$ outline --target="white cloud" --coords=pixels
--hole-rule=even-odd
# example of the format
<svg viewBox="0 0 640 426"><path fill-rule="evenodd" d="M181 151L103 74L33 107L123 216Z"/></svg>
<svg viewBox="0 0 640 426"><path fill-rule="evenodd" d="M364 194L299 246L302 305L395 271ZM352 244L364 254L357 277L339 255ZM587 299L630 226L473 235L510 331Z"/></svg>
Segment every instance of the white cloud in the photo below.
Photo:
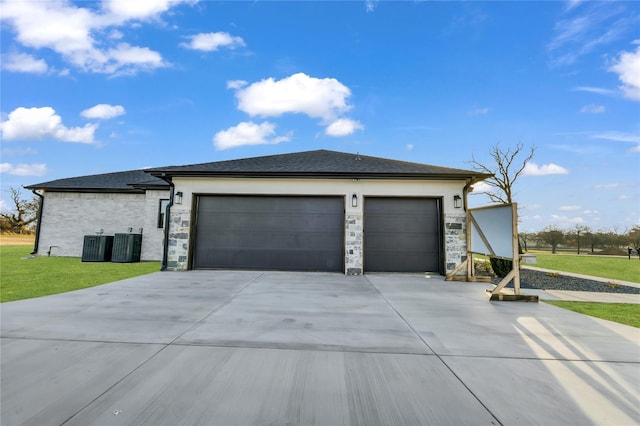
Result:
<svg viewBox="0 0 640 426"><path fill-rule="evenodd" d="M33 140L52 139L67 142L94 143L94 133L98 126L97 124L87 124L83 127L76 127L68 128L62 124L62 118L50 107L40 107L28 108L20 107L9 113L7 120L0 123L0 128L4 140Z"/></svg>
<svg viewBox="0 0 640 426"><path fill-rule="evenodd" d="M569 0L567 3L565 10L565 11L569 11L573 9L583 2L583 0Z"/></svg>
<svg viewBox="0 0 640 426"><path fill-rule="evenodd" d="M18 164L4 163L0 163L0 173L6 173L11 175L24 176L42 176L46 174L47 170L46 164L41 163L27 164Z"/></svg>
<svg viewBox="0 0 640 426"><path fill-rule="evenodd" d="M626 97L633 100L640 100L640 46L638 46L634 52L622 52L609 69L609 70L618 74L619 79L622 83L621 89Z"/></svg>
<svg viewBox="0 0 640 426"><path fill-rule="evenodd" d="M214 147L218 150L223 150L248 145L274 144L289 141L291 136L275 136L275 124L267 122L259 124L251 122L240 122L237 126L228 128L215 134L213 138Z"/></svg>
<svg viewBox="0 0 640 426"><path fill-rule="evenodd" d="M580 91L602 95L608 95L606 96L614 95L616 92L613 90L602 88L586 86L579 86L572 89L575 91Z"/></svg>
<svg viewBox="0 0 640 426"><path fill-rule="evenodd" d="M48 66L44 60L35 58L31 55L24 53L9 53L11 54L4 55L2 59L2 68L8 71L39 74L46 73L48 70Z"/></svg>
<svg viewBox="0 0 640 426"><path fill-rule="evenodd" d="M167 66L160 54L146 47L131 46L126 43L120 43L114 48L109 49L106 53L108 57L101 66L103 72L125 74L134 74L141 70L150 70Z"/></svg>
<svg viewBox="0 0 640 426"><path fill-rule="evenodd" d="M579 205L570 205L566 206L562 206L558 208L561 211L576 211L581 209L582 207Z"/></svg>
<svg viewBox="0 0 640 426"><path fill-rule="evenodd" d="M568 170L561 166L551 163L544 165L539 166L532 162L528 162L525 167L523 172L523 176L541 176L557 174L569 174Z"/></svg>
<svg viewBox="0 0 640 426"><path fill-rule="evenodd" d="M30 147L17 147L15 146L11 148L2 147L0 151L0 157L6 158L9 157L17 156L34 155L38 154L38 151Z"/></svg>
<svg viewBox="0 0 640 426"><path fill-rule="evenodd" d="M485 115L489 113L490 111L490 109L485 107L486 108L477 108L468 112L468 115L473 115L471 116L480 115Z"/></svg>
<svg viewBox="0 0 640 426"><path fill-rule="evenodd" d="M412 151L414 149L414 145L412 144L408 144L407 143L406 148L408 151Z"/></svg>
<svg viewBox="0 0 640 426"><path fill-rule="evenodd" d="M583 218L581 217L573 217L551 214L551 218L554 222L558 222L562 224L580 224L585 222Z"/></svg>
<svg viewBox="0 0 640 426"><path fill-rule="evenodd" d="M123 20L136 19L142 20L155 17L175 6L181 3L188 3L192 4L197 2L197 0L139 0L135 1L129 0L103 0L103 8L108 14Z"/></svg>
<svg viewBox="0 0 640 426"><path fill-rule="evenodd" d="M594 134L590 137L597 139L602 139L614 141L625 142L640 143L640 134L631 134L622 132L614 131L605 132Z"/></svg>
<svg viewBox="0 0 640 426"><path fill-rule="evenodd" d="M2 20L12 27L16 35L15 40L22 45L34 49L51 49L73 66L87 72L114 74L134 74L142 70L150 70L167 65L160 54L146 47L131 46L126 43L113 44L123 37L116 27L128 25L130 20L153 18L180 3L194 3L190 0L153 0L139 1L121 0L104 1L102 10L97 11L88 7L80 7L66 0L38 1L5 0L2 4Z"/></svg>
<svg viewBox="0 0 640 426"><path fill-rule="evenodd" d="M216 32L212 33L201 33L196 35L190 36L190 43L183 43L180 45L189 49L204 51L215 51L222 47L233 49L246 46L244 40L238 36L233 36L226 32Z"/></svg>
<svg viewBox="0 0 640 426"><path fill-rule="evenodd" d="M326 129L325 132L327 135L337 137L346 136L351 134L358 130L364 129L363 125L357 121L351 119L345 118L340 118L331 123Z"/></svg>
<svg viewBox="0 0 640 426"><path fill-rule="evenodd" d="M607 190L618 189L622 187L623 185L619 183L611 183L609 184L602 184L596 185L595 184L594 189L603 190Z"/></svg>
<svg viewBox="0 0 640 426"><path fill-rule="evenodd" d="M538 210L542 209L542 205L540 204L527 204L529 205L524 205L521 207L525 210Z"/></svg>
<svg viewBox="0 0 640 426"><path fill-rule="evenodd" d="M623 132L615 131L608 131L606 132L598 133L591 135L591 138L597 139L601 139L619 142L627 142L637 144L628 151L632 152L640 152L640 134L632 134Z"/></svg>
<svg viewBox="0 0 640 426"><path fill-rule="evenodd" d="M372 12L376 9L376 8L379 0L366 0L365 4L367 13Z"/></svg>
<svg viewBox="0 0 640 426"><path fill-rule="evenodd" d="M486 183L486 182L482 181L472 185L472 193L484 193L491 192L494 188Z"/></svg>
<svg viewBox="0 0 640 426"><path fill-rule="evenodd" d="M227 88L230 89L239 89L246 86L249 83L243 80L233 80L227 82Z"/></svg>
<svg viewBox="0 0 640 426"><path fill-rule="evenodd" d="M602 3L591 2L583 8L576 8L578 12L556 22L553 37L547 45L547 50L550 56L550 66L565 66L573 64L582 57L591 53L599 47L608 45L634 30L637 25L637 15L621 7L611 7Z"/></svg>
<svg viewBox="0 0 640 426"><path fill-rule="evenodd" d="M580 111L582 113L588 113L595 114L604 113L606 109L604 106L600 105L593 104L589 104L584 106L583 106Z"/></svg>
<svg viewBox="0 0 640 426"><path fill-rule="evenodd" d="M352 108L346 103L351 94L350 90L336 79L326 78L322 79L311 77L303 73L298 73L277 81L271 78L259 81L236 91L236 96L239 102L238 108L252 116L276 117L286 113L302 113L314 118L320 118L327 122L334 121L338 116Z"/></svg>
<svg viewBox="0 0 640 426"><path fill-rule="evenodd" d="M92 119L108 119L116 117L125 114L125 110L123 106L119 105L98 104L90 108L86 109L81 112L81 116Z"/></svg>

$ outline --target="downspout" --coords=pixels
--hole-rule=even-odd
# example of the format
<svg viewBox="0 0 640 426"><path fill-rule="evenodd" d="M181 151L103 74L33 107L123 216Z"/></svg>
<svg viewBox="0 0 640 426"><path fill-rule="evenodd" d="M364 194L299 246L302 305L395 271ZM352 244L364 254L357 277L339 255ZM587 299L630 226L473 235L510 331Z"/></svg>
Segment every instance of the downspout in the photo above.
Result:
<svg viewBox="0 0 640 426"><path fill-rule="evenodd" d="M469 178L471 179L468 179L466 184L463 189L463 208L465 212L467 211L468 207L468 196L469 190L474 183L476 183L475 179L473 178Z"/></svg>
<svg viewBox="0 0 640 426"><path fill-rule="evenodd" d="M42 194L38 193L36 189L32 189L32 193L40 198L38 211L38 215L36 229L35 239L33 251L29 254L33 255L37 255L39 244L42 217L43 213L44 201L44 197Z"/></svg>
<svg viewBox="0 0 640 426"><path fill-rule="evenodd" d="M469 219L468 204L468 194L470 191L472 185L476 182L473 177L468 179L466 184L463 189L463 208L465 212L465 230L467 257L467 281L471 281L473 275L475 274L473 260L473 256L471 250L471 224Z"/></svg>
<svg viewBox="0 0 640 426"><path fill-rule="evenodd" d="M174 199L174 190L175 188L171 178L167 178L164 176L158 176L162 179L167 182L170 186L170 197L169 202L166 207L165 214L164 238L163 241L163 254L161 267L161 271L165 271L168 267L169 232L170 228L170 214Z"/></svg>

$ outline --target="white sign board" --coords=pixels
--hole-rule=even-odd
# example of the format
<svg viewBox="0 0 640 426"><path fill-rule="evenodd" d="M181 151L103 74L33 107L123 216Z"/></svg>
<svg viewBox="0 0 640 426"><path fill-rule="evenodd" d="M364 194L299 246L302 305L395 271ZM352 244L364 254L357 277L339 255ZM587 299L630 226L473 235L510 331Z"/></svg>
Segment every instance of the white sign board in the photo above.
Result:
<svg viewBox="0 0 640 426"><path fill-rule="evenodd" d="M478 254L482 254L500 258L513 259L514 253L514 243L515 204L505 204L474 209L469 209L469 213L471 234L471 252Z"/></svg>

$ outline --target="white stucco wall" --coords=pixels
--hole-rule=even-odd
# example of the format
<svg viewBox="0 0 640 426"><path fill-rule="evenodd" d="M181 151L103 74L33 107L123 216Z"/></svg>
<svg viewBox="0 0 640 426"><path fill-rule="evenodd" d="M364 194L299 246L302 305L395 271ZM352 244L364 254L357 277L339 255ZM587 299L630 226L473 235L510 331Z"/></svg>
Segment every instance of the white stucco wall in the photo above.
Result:
<svg viewBox="0 0 640 426"><path fill-rule="evenodd" d="M159 198L168 198L168 191L148 191L147 194L130 194L116 193L112 194L92 193L46 192L45 197L38 252L39 255L46 255L51 246L51 254L57 256L81 257L85 235L94 235L102 229L105 235L113 235L117 233L127 233L130 227L136 233L141 227L143 235L141 260L160 260L162 256L162 248L163 230L157 228L157 215Z"/></svg>
<svg viewBox="0 0 640 426"><path fill-rule="evenodd" d="M454 209L453 200L454 195L462 196L465 180L410 180L350 179L275 179L253 178L174 178L175 191L184 193L182 204L173 206L170 232L169 269L186 270L189 245L190 222L194 194L235 194L258 195L329 195L345 197L345 273L351 268L362 267L362 250L353 250L356 239L362 241L362 227L363 207L367 197L382 196L413 197L441 197L443 201L443 230L445 266L445 271L450 271L461 262L466 254L466 242L464 238L465 220L465 212L462 208ZM352 207L351 200L354 193L358 198L358 207ZM452 230L446 225L451 222L455 224Z"/></svg>

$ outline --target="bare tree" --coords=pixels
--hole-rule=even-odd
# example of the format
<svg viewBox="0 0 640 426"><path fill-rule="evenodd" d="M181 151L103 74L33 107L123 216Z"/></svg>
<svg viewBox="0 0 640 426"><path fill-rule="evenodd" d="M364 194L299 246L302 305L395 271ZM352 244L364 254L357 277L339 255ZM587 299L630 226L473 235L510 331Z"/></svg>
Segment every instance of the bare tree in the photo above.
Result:
<svg viewBox="0 0 640 426"><path fill-rule="evenodd" d="M574 228L565 235L566 239L572 243L575 243L577 247L577 254L580 255L581 253L581 236L584 243L586 233L590 232L590 229L588 227L577 224Z"/></svg>
<svg viewBox="0 0 640 426"><path fill-rule="evenodd" d="M11 196L11 200L13 204L13 210L9 212L0 212L0 216L7 225L10 231L20 234L27 233L29 229L29 225L36 221L37 217L38 203L35 199L27 200L22 198L20 190L12 187L10 188Z"/></svg>
<svg viewBox="0 0 640 426"><path fill-rule="evenodd" d="M535 147L530 147L529 153L522 161L518 161L518 157L522 154L524 155L524 144L518 143L515 148L502 149L498 143L490 148L490 154L494 161L494 165L486 165L480 162L473 157L470 162L474 170L480 171L484 173L494 174L483 182L493 188L493 191L479 192L488 196L491 201L495 203L508 204L513 203L513 187L518 177L522 175L528 162L533 158L535 151Z"/></svg>
<svg viewBox="0 0 640 426"><path fill-rule="evenodd" d="M552 249L552 253L555 254L558 246L564 242L565 236L563 231L554 226L550 225L545 228L537 234L537 238L543 242L549 244Z"/></svg>

